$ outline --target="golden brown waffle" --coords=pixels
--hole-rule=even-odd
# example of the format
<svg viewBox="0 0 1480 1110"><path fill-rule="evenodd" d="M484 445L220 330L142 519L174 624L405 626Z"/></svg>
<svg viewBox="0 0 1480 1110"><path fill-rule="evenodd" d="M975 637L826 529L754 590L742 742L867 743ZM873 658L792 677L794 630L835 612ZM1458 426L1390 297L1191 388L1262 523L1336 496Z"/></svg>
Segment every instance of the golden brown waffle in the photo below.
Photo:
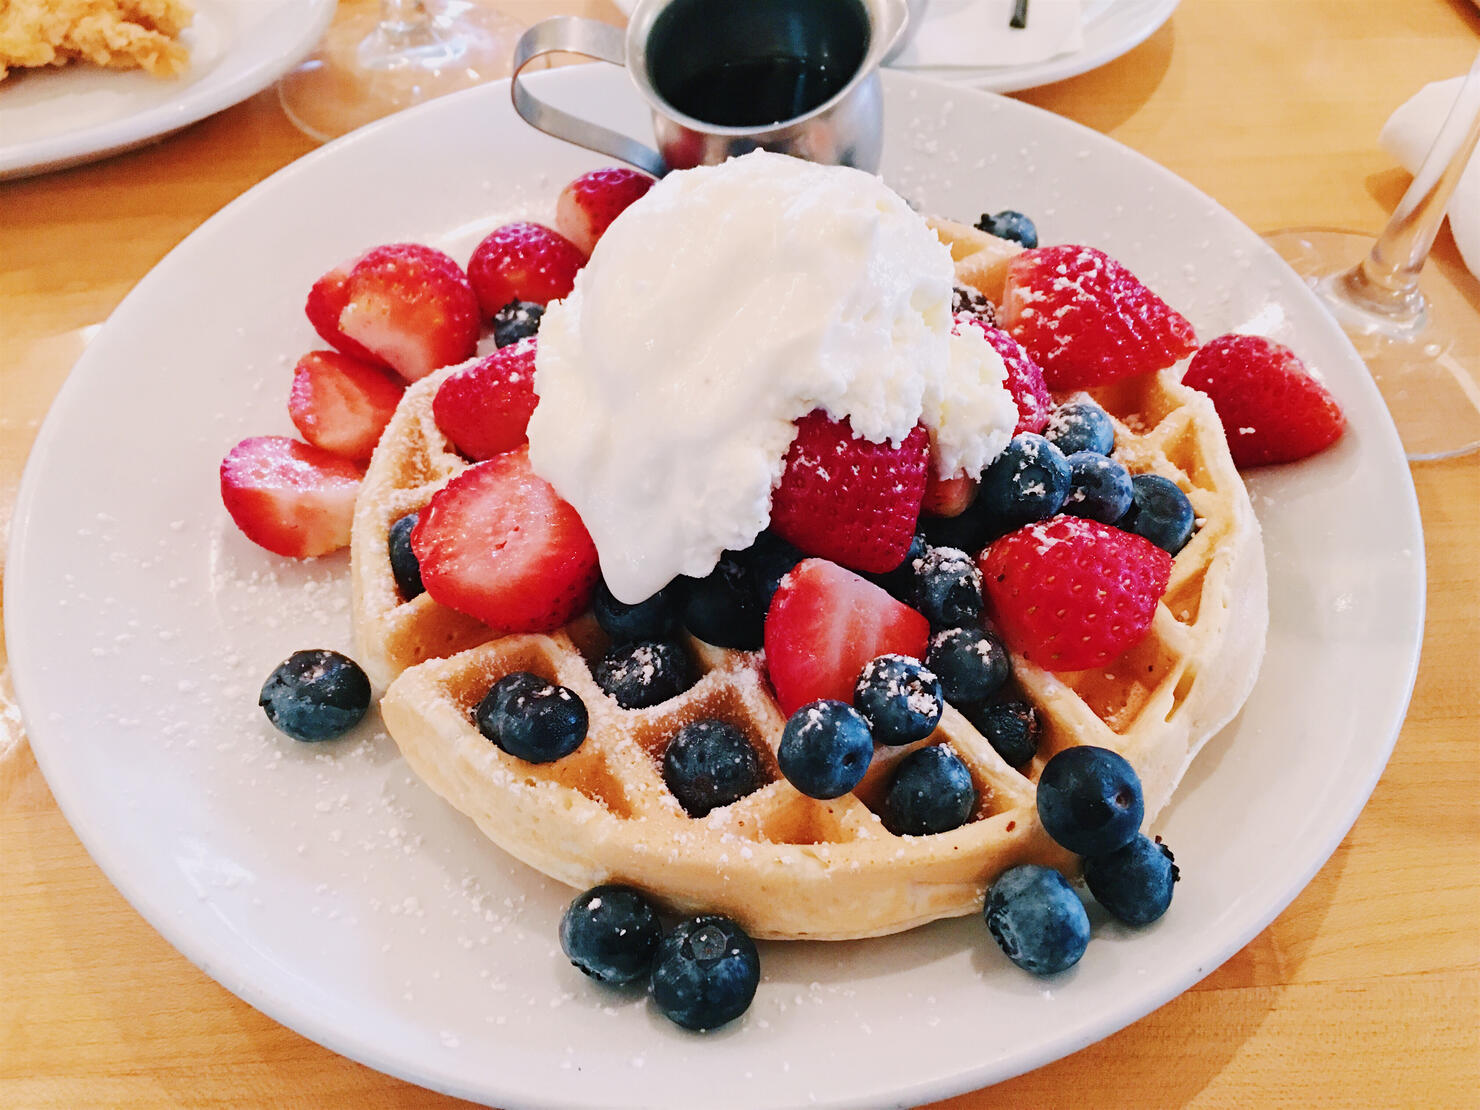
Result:
<svg viewBox="0 0 1480 1110"><path fill-rule="evenodd" d="M425 596L402 603L390 572L386 535L395 519L422 506L463 465L436 428L430 410L444 370L409 388L370 465L357 509L352 548L357 629L363 660L382 682L400 671L381 702L385 723L414 770L510 854L575 887L619 879L649 890L676 908L727 912L759 937L842 939L882 935L979 908L985 887L1006 868L1030 860L1072 870L1076 861L1050 841L1037 821L1034 781L1047 757L1063 747L1090 743L1123 752L1142 776L1148 821L1163 807L1197 749L1238 711L1257 674L1267 619L1263 555L1256 521L1211 404L1168 372L1094 392L1117 422L1116 456L1133 472L1161 473L1186 490L1201 521L1195 537L1175 558L1171 582L1145 641L1103 669L1055 676L1015 657L1016 679L1045 722L1040 754L1022 773L1009 767L959 712L948 706L935 734L910 748L879 748L868 776L854 793L828 802L806 798L779 776L775 757L785 722L769 691L762 656L688 642L703 677L688 692L650 709L624 710L602 692L590 670L608 643L587 617L554 634L499 637ZM525 669L572 689L589 709L590 731L580 750L552 764L532 765L507 755L477 732L471 713L498 677ZM752 740L771 781L756 793L700 819L688 818L662 782L663 747L684 724L711 716L730 722ZM952 832L922 837L894 836L875 815L894 763L916 746L947 743L969 767L980 798L974 819ZM973 229L951 225L959 278L992 286L1000 258L1012 252Z"/></svg>

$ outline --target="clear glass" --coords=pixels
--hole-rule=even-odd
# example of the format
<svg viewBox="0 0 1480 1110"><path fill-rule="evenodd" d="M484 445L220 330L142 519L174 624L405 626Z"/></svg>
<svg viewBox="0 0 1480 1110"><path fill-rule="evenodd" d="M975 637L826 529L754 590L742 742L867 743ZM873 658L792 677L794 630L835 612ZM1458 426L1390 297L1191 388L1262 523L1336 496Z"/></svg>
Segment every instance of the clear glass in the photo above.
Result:
<svg viewBox="0 0 1480 1110"><path fill-rule="evenodd" d="M316 53L279 83L278 90L284 111L298 128L319 141L329 140L386 115L445 94L508 75L521 25L494 8L474 0L381 0L378 4L341 2L335 21Z"/></svg>
<svg viewBox="0 0 1480 1110"><path fill-rule="evenodd" d="M1411 460L1447 458L1480 449L1480 313L1457 282L1435 265L1425 265L1452 195L1480 139L1480 60L1478 56L1445 122L1412 183L1377 240L1357 232L1318 228L1278 231L1265 238L1308 281L1355 344L1383 395Z"/></svg>

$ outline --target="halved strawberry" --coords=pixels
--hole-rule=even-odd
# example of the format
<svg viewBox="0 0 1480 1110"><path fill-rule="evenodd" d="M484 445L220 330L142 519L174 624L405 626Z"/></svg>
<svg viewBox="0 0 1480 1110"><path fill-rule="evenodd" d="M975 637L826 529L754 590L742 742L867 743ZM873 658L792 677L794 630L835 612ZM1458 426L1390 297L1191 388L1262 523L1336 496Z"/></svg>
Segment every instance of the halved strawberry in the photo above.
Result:
<svg viewBox="0 0 1480 1110"><path fill-rule="evenodd" d="M824 559L806 559L782 578L767 611L764 629L766 662L780 708L788 716L806 703L823 697L851 703L855 682L865 663L880 655L892 653L924 658L930 627L924 616L898 601L876 585Z"/></svg>
<svg viewBox="0 0 1480 1110"><path fill-rule="evenodd" d="M962 473L943 479L939 477L933 459L927 470L927 478L922 501L922 511L936 516L953 517L961 515L972 503L976 495L978 485L977 480Z"/></svg>
<svg viewBox="0 0 1480 1110"><path fill-rule="evenodd" d="M348 302L347 284L350 272L360 258L356 257L334 268L319 278L310 289L305 306L306 315L317 333L334 348L353 357L378 365L385 365L374 354L344 334L339 327L339 318Z"/></svg>
<svg viewBox="0 0 1480 1110"><path fill-rule="evenodd" d="M976 314L958 314L955 325L959 328L963 323L981 330L990 344L1002 358L1006 371L1005 383L1018 410L1019 418L1013 432L1014 436L1023 432L1042 433L1047 426L1053 404L1042 370L1026 351L1010 334Z"/></svg>
<svg viewBox="0 0 1480 1110"><path fill-rule="evenodd" d="M242 440L224 458L220 468L220 487L223 504L238 527L250 540L277 554L300 558L323 555L349 544L355 498L364 472L361 466L323 449L282 436L260 436Z"/></svg>
<svg viewBox="0 0 1480 1110"><path fill-rule="evenodd" d="M295 368L288 406L292 422L309 443L350 459L368 461L404 390L404 383L384 369L336 351L314 351L302 356Z"/></svg>
<svg viewBox="0 0 1480 1110"><path fill-rule="evenodd" d="M556 226L558 231L588 256L611 222L631 204L645 194L656 183L653 178L627 167L607 167L577 177L563 188L557 203Z"/></svg>
<svg viewBox="0 0 1480 1110"><path fill-rule="evenodd" d="M434 495L412 531L411 542L427 593L439 602L486 623L501 633L551 631L586 609L598 578L597 554L593 542L575 510L530 468L527 450L512 451L465 469Z"/></svg>
<svg viewBox="0 0 1480 1110"><path fill-rule="evenodd" d="M468 274L484 317L490 317L510 301L523 301L544 304L570 294L576 274L585 264L586 257L579 247L554 230L537 223L522 221L500 226L484 238L474 250L468 268Z"/></svg>
<svg viewBox="0 0 1480 1110"><path fill-rule="evenodd" d="M495 351L483 360L457 370L442 382L433 400L433 414L438 427L465 457L483 461L527 443L527 425L538 401L533 384L537 338L530 337Z"/></svg>
<svg viewBox="0 0 1480 1110"><path fill-rule="evenodd" d="M1182 383L1209 395L1221 420L1234 462L1241 467L1296 461L1326 448L1342 435L1345 423L1341 408L1324 386L1309 373L1301 360L1287 348L1264 337L1226 334L1209 342L1194 356Z"/></svg>
<svg viewBox="0 0 1480 1110"><path fill-rule="evenodd" d="M1198 344L1191 324L1148 288L1123 265L1097 249L1083 246L1062 245L1023 251L1009 265L999 322L1039 364L1049 388L1056 390L1076 389L1163 369L1192 353Z"/></svg>
<svg viewBox="0 0 1480 1110"><path fill-rule="evenodd" d="M463 361L476 351L480 322L477 303L465 274L448 255L429 247L411 242L376 247L355 261L341 281L334 270L318 282L309 299L310 320L340 308L334 322L338 336L319 329L340 350L391 368L408 381L414 381L443 366Z"/></svg>
<svg viewBox="0 0 1480 1110"><path fill-rule="evenodd" d="M782 478L772 497L771 529L808 554L832 560L857 570L883 573L897 567L908 549L919 516L929 462L928 433L919 425L897 446L872 442L856 436L848 419L834 420L819 408L796 422L798 431L786 459Z"/></svg>
<svg viewBox="0 0 1480 1110"><path fill-rule="evenodd" d="M1009 647L1051 671L1075 671L1104 665L1144 639L1169 581L1173 559L1166 551L1138 535L1088 519L1060 515L1019 528L992 543L978 559L990 613Z"/></svg>

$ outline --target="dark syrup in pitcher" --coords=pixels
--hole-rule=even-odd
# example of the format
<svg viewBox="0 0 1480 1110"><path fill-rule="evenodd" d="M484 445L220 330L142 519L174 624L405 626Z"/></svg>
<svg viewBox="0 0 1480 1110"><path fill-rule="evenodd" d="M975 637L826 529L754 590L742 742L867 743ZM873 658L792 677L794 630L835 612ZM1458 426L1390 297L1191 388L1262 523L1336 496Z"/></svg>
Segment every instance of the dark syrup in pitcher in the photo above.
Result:
<svg viewBox="0 0 1480 1110"><path fill-rule="evenodd" d="M814 60L789 56L772 56L727 61L695 72L669 87L668 97L673 106L688 116L719 126L758 126L788 120L806 113L828 101L846 86L854 72Z"/></svg>
<svg viewBox="0 0 1480 1110"><path fill-rule="evenodd" d="M655 21L646 46L646 67L655 90L675 109L692 118L720 127L762 127L790 120L818 108L842 91L857 73L868 50L869 21L860 0L671 0Z"/></svg>

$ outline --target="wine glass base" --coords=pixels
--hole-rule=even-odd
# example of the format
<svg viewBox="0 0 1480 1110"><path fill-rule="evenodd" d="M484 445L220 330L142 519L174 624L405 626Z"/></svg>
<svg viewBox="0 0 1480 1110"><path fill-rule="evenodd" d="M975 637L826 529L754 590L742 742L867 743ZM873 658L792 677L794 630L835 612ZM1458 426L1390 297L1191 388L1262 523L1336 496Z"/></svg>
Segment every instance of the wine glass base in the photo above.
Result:
<svg viewBox="0 0 1480 1110"><path fill-rule="evenodd" d="M510 75L513 52L522 26L492 7L470 0L446 0L423 27L382 23L378 5L371 3L342 10L315 54L277 84L281 105L294 126L323 143L392 113L455 91Z"/></svg>
<svg viewBox="0 0 1480 1110"><path fill-rule="evenodd" d="M1365 258L1375 239L1370 235L1342 230L1313 228L1278 231L1265 236L1265 240L1307 281L1343 328L1368 367L1388 407L1410 460L1441 459L1480 449L1480 316L1461 290L1431 263L1425 270L1419 286L1426 306L1418 318L1384 317L1366 312L1341 299L1337 278Z"/></svg>

